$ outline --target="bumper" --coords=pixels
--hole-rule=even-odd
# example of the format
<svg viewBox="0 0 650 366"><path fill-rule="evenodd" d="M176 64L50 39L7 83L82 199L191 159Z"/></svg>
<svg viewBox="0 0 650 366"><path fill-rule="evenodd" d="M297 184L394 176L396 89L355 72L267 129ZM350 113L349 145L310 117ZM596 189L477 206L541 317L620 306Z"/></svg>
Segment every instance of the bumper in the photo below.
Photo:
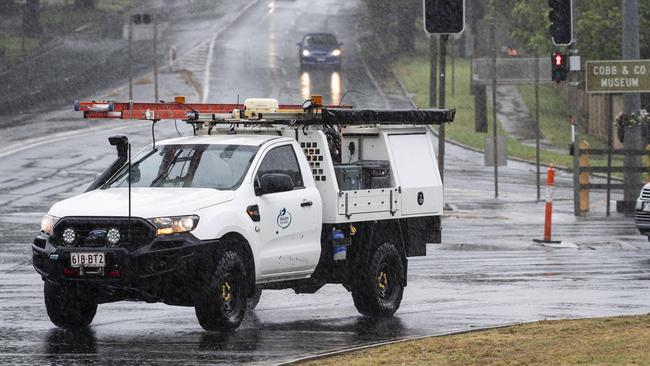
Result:
<svg viewBox="0 0 650 366"><path fill-rule="evenodd" d="M123 248L97 247L56 247L47 235L41 233L34 240L32 247L32 255L34 268L44 280L57 284L64 282L76 282L83 285L94 298L100 303L124 300L133 300L153 302L163 302L175 305L192 305L197 288L210 268L216 241L202 241L189 234L179 234L156 238L150 243L132 251ZM71 254L81 252L103 252L105 256L105 267L101 270L90 268L81 269L71 266Z"/></svg>
<svg viewBox="0 0 650 366"><path fill-rule="evenodd" d="M637 200L635 210L635 224L640 233L644 235L650 235L650 211L645 211L643 206L650 206L650 201Z"/></svg>
<svg viewBox="0 0 650 366"><path fill-rule="evenodd" d="M341 66L341 56L325 56L321 57L317 56L301 56L301 65L320 65Z"/></svg>

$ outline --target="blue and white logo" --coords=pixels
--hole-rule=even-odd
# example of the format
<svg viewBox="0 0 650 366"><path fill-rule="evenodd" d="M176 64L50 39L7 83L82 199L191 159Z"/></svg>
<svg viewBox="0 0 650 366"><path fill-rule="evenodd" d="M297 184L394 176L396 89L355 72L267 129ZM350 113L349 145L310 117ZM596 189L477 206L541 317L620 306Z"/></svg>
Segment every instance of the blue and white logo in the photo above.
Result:
<svg viewBox="0 0 650 366"><path fill-rule="evenodd" d="M285 229L291 225L292 219L291 215L287 209L286 208L282 208L279 213L277 218L277 222L278 226L284 229Z"/></svg>

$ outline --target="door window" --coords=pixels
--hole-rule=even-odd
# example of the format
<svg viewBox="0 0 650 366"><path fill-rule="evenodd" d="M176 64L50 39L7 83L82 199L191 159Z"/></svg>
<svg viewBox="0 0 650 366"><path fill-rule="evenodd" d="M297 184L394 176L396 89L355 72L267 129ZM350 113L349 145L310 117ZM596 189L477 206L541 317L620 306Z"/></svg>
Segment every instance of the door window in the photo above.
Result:
<svg viewBox="0 0 650 366"><path fill-rule="evenodd" d="M264 158L256 175L255 184L258 185L261 177L266 174L286 174L293 180L294 189L299 188L304 188L304 184L299 166L293 147L290 145L286 145L274 148L268 152Z"/></svg>

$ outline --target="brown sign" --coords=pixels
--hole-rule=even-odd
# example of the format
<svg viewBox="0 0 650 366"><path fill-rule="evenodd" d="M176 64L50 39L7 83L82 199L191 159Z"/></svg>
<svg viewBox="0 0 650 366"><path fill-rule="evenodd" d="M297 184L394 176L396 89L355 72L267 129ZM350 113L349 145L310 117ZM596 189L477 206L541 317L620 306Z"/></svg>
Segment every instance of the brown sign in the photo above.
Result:
<svg viewBox="0 0 650 366"><path fill-rule="evenodd" d="M587 61L585 74L586 76L586 91L589 93L615 93L650 92L650 60L610 60L608 61Z"/></svg>

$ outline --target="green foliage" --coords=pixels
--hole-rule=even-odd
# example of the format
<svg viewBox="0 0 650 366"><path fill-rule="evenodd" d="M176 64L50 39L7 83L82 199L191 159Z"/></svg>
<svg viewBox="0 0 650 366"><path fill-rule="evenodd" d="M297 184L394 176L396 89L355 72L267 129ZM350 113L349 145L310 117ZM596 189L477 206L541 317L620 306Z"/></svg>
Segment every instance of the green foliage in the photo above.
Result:
<svg viewBox="0 0 650 366"><path fill-rule="evenodd" d="M543 15L548 12L548 6L547 2L541 1L518 1L511 9L511 18L512 22L511 27L511 36L519 43L520 47L527 51L532 53L539 52L550 52L553 47L548 30L550 23L548 17Z"/></svg>
<svg viewBox="0 0 650 366"><path fill-rule="evenodd" d="M590 0L576 2L575 20L576 34L578 48L584 60L597 59L619 59L621 55L621 26L622 28L621 0ZM520 45L523 49L529 52L539 51L549 53L553 48L548 30L549 25L548 14L550 10L546 1L532 0L517 0L511 10L511 35ZM641 55L644 59L650 57L650 1L639 1L640 22L639 27L640 35ZM504 4L508 4L511 0L504 0Z"/></svg>
<svg viewBox="0 0 650 366"><path fill-rule="evenodd" d="M38 38L25 38L23 43L23 39L20 37L4 36L0 36L0 63L12 64L20 60L23 55L23 48L25 53L28 53L39 45L40 42Z"/></svg>
<svg viewBox="0 0 650 366"><path fill-rule="evenodd" d="M360 31L366 40L361 43L365 46L364 53L365 58L380 65L385 64L386 58L392 59L402 52L413 52L415 45L415 34L419 31L416 27L416 20L422 16L422 2L418 0L395 1L389 0L362 0L365 6L360 19Z"/></svg>
<svg viewBox="0 0 650 366"><path fill-rule="evenodd" d="M578 37L578 46L582 55L586 59L619 59L621 56L621 0L596 0L599 4L595 6L591 4L591 0L588 4L581 3L576 8L577 17L576 22L576 30Z"/></svg>

